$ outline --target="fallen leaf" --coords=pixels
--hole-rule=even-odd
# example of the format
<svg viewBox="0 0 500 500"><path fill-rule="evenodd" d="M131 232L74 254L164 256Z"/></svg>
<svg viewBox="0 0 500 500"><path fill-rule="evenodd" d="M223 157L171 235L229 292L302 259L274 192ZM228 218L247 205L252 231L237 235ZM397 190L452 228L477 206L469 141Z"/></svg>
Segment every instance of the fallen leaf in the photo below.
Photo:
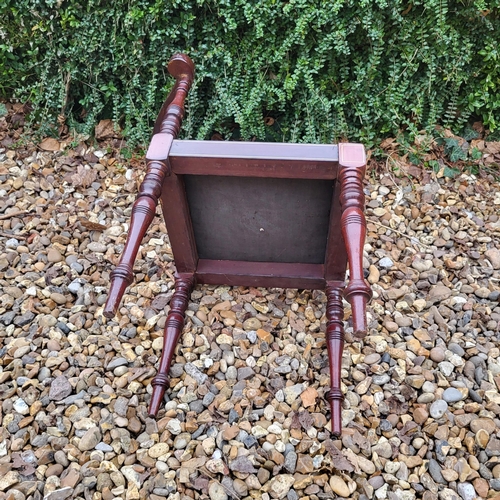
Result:
<svg viewBox="0 0 500 500"><path fill-rule="evenodd" d="M389 413L393 413L398 415L405 414L408 412L408 403L399 401L395 396L393 396L386 400L386 401L389 411Z"/></svg>
<svg viewBox="0 0 500 500"><path fill-rule="evenodd" d="M81 218L80 217L79 221L86 229L99 231L103 231L109 228L108 227L108 226L93 222L87 219Z"/></svg>
<svg viewBox="0 0 500 500"><path fill-rule="evenodd" d="M353 443L360 447L362 450L369 451L371 447L370 443L367 438L366 438L358 431L356 429L352 436L352 439Z"/></svg>
<svg viewBox="0 0 500 500"><path fill-rule="evenodd" d="M396 139L394 138L386 138L381 142L380 146L382 149L386 149L393 146L394 143L394 147L397 146Z"/></svg>
<svg viewBox="0 0 500 500"><path fill-rule="evenodd" d="M318 392L315 388L310 386L300 395L301 400L304 407L307 408L315 404L318 396Z"/></svg>
<svg viewBox="0 0 500 500"><path fill-rule="evenodd" d="M398 431L398 436L405 444L409 445L412 440L415 436L416 431L417 433L418 426L415 422L411 421L409 421Z"/></svg>
<svg viewBox="0 0 500 500"><path fill-rule="evenodd" d="M361 471L359 467L359 461L355 453L350 449L344 449L343 448L342 453L350 463L352 463L357 474L361 473Z"/></svg>
<svg viewBox="0 0 500 500"><path fill-rule="evenodd" d="M114 138L121 138L121 132L118 126L115 126L112 120L108 119L100 121L95 128L95 136L97 140L107 139Z"/></svg>
<svg viewBox="0 0 500 500"><path fill-rule="evenodd" d="M47 151L53 152L61 150L60 149L60 143L54 138L50 138L50 137L42 140L39 146L42 150Z"/></svg>
<svg viewBox="0 0 500 500"><path fill-rule="evenodd" d="M324 442L325 448L330 454L332 458L333 465L337 470L350 472L354 472L355 468L351 462L340 452L334 444L332 440L329 439Z"/></svg>
<svg viewBox="0 0 500 500"><path fill-rule="evenodd" d="M83 167L85 166L79 165L76 173L71 176L71 181L75 187L80 187L87 188L93 183L97 176L96 172L92 169Z"/></svg>
<svg viewBox="0 0 500 500"><path fill-rule="evenodd" d="M309 430L313 425L314 423L314 419L307 410L306 410L299 412L298 417L298 418L301 425L305 431Z"/></svg>
<svg viewBox="0 0 500 500"><path fill-rule="evenodd" d="M471 141L470 146L472 148L476 148L480 151L484 151L485 149L485 144L484 140L480 139L475 139Z"/></svg>
<svg viewBox="0 0 500 500"><path fill-rule="evenodd" d="M485 144L485 148L488 153L492 154L496 154L500 153L500 141L496 142L486 142Z"/></svg>

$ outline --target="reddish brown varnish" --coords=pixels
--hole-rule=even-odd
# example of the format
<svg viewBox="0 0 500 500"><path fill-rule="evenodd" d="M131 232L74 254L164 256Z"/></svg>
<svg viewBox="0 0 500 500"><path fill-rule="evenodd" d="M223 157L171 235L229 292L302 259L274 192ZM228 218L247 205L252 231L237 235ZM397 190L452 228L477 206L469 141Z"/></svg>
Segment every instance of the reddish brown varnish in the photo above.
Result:
<svg viewBox="0 0 500 500"><path fill-rule="evenodd" d="M152 416L157 414L169 383L168 374L172 357L182 329L190 294L196 283L271 287L324 289L327 295L327 326L326 337L330 366L331 388L326 397L331 406L332 433L341 435L341 412L343 397L341 390L341 364L344 340L342 296L351 303L355 336L366 336L366 305L371 296L371 289L363 277L362 258L366 227L362 181L366 163L364 147L359 144L324 145L193 141L176 141L184 113L184 102L194 77L194 65L187 55L177 54L169 61L168 70L177 80L162 108L155 124L153 137L146 156L147 172L132 210L131 226L120 262L111 275L111 287L104 311L106 318L114 317L126 287L133 281L133 266L139 246L153 218L160 198L177 270L175 289L165 327L163 351L157 376L152 380L153 392L149 411ZM233 260L212 260L198 257L198 247L204 243L195 239L184 175L220 176L222 186L226 177L241 177L243 183L249 178L300 179L315 179L333 181L333 189L324 262L315 264L303 262L269 262ZM344 291L347 262L350 270L349 281ZM226 208L223 198L213 201ZM307 240L296 243L307 245Z"/></svg>

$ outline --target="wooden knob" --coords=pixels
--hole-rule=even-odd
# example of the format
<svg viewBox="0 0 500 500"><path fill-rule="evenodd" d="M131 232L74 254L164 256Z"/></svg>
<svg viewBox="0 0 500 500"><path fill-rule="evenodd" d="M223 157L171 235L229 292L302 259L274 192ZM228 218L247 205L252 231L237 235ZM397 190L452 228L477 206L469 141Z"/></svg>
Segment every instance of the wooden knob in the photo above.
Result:
<svg viewBox="0 0 500 500"><path fill-rule="evenodd" d="M193 61L186 55L181 53L178 53L173 55L169 61L167 68L169 73L175 78L178 79L184 76L186 76L191 84L194 78L195 68Z"/></svg>

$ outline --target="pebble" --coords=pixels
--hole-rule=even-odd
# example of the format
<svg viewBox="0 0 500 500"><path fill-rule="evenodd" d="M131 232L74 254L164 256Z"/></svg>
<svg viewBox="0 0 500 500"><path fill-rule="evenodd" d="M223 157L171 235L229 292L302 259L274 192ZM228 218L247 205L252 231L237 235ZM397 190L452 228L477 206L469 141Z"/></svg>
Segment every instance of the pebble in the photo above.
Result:
<svg viewBox="0 0 500 500"><path fill-rule="evenodd" d="M437 419L441 418L446 412L448 409L448 405L446 401L440 399L432 403L429 411L432 418Z"/></svg>
<svg viewBox="0 0 500 500"><path fill-rule="evenodd" d="M337 476L332 476L329 481L329 484L333 492L342 497L346 498L350 496L350 492L349 488L346 483L343 479Z"/></svg>
<svg viewBox="0 0 500 500"><path fill-rule="evenodd" d="M475 500L476 498L476 492L472 484L467 482L463 483L458 483L457 487L457 491L463 500Z"/></svg>
<svg viewBox="0 0 500 500"><path fill-rule="evenodd" d="M210 500L227 500L228 496L222 485L218 482L214 481L210 485L208 489Z"/></svg>
<svg viewBox="0 0 500 500"><path fill-rule="evenodd" d="M88 451L94 449L101 440L101 433L98 427L92 427L85 432L85 433L81 438L78 444L78 448L82 451Z"/></svg>
<svg viewBox="0 0 500 500"><path fill-rule="evenodd" d="M447 388L443 393L443 400L447 402L448 403L454 403L462 400L463 399L463 395L461 392L454 388Z"/></svg>
<svg viewBox="0 0 500 500"><path fill-rule="evenodd" d="M73 389L67 378L62 375L55 378L50 385L49 398L54 401L60 401L68 396L72 393Z"/></svg>

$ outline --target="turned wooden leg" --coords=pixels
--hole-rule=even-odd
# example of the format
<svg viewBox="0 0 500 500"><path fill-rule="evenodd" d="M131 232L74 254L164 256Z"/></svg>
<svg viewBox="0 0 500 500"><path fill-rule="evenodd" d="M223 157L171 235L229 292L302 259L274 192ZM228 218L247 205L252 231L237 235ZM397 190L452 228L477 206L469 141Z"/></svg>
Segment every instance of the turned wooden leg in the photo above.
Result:
<svg viewBox="0 0 500 500"><path fill-rule="evenodd" d="M354 335L359 338L365 337L367 331L366 316L366 305L372 295L371 288L364 278L363 269L363 251L366 233L366 222L364 214L364 207L365 199L362 182L364 177L366 160L363 146L359 144L345 144L339 144L339 156L341 193L340 197L342 212L341 223L342 233L348 256L350 279L343 296L348 300L352 308Z"/></svg>
<svg viewBox="0 0 500 500"><path fill-rule="evenodd" d="M116 313L126 288L133 281L133 266L141 242L154 217L165 177L171 174L168 158L171 146L180 129L184 112L184 102L194 77L194 65L190 58L182 54L175 54L170 60L168 66L169 73L176 78L176 83L166 100L156 121L153 138L150 143L146 157L147 170L144 180L141 184L137 198L133 206L130 229L123 252L118 265L111 273L111 283L109 295L103 313L105 317L112 318Z"/></svg>
<svg viewBox="0 0 500 500"><path fill-rule="evenodd" d="M170 173L166 161L153 161L149 160L147 172L132 210L131 223L125 246L119 264L111 273L111 283L110 290L103 313L106 318L113 318L118 308L126 288L133 281L133 267L140 244L155 215L162 184L164 177Z"/></svg>
<svg viewBox="0 0 500 500"><path fill-rule="evenodd" d="M326 337L328 353L331 382L331 389L326 395L326 399L330 402L332 426L332 433L337 436L340 436L342 431L342 421L341 414L342 404L344 397L341 390L341 376L342 356L344 344L343 314L342 293L342 283L335 283L327 286L326 290L327 298L327 312L326 310L327 324Z"/></svg>
<svg viewBox="0 0 500 500"><path fill-rule="evenodd" d="M175 287L175 291L170 302L170 311L167 318L164 330L164 335L163 348L158 373L152 380L153 391L150 403L149 415L154 418L158 412L166 390L170 384L168 375L173 354L184 325L185 317L185 312L187 308L190 294L194 286L194 275L183 275L176 278Z"/></svg>

